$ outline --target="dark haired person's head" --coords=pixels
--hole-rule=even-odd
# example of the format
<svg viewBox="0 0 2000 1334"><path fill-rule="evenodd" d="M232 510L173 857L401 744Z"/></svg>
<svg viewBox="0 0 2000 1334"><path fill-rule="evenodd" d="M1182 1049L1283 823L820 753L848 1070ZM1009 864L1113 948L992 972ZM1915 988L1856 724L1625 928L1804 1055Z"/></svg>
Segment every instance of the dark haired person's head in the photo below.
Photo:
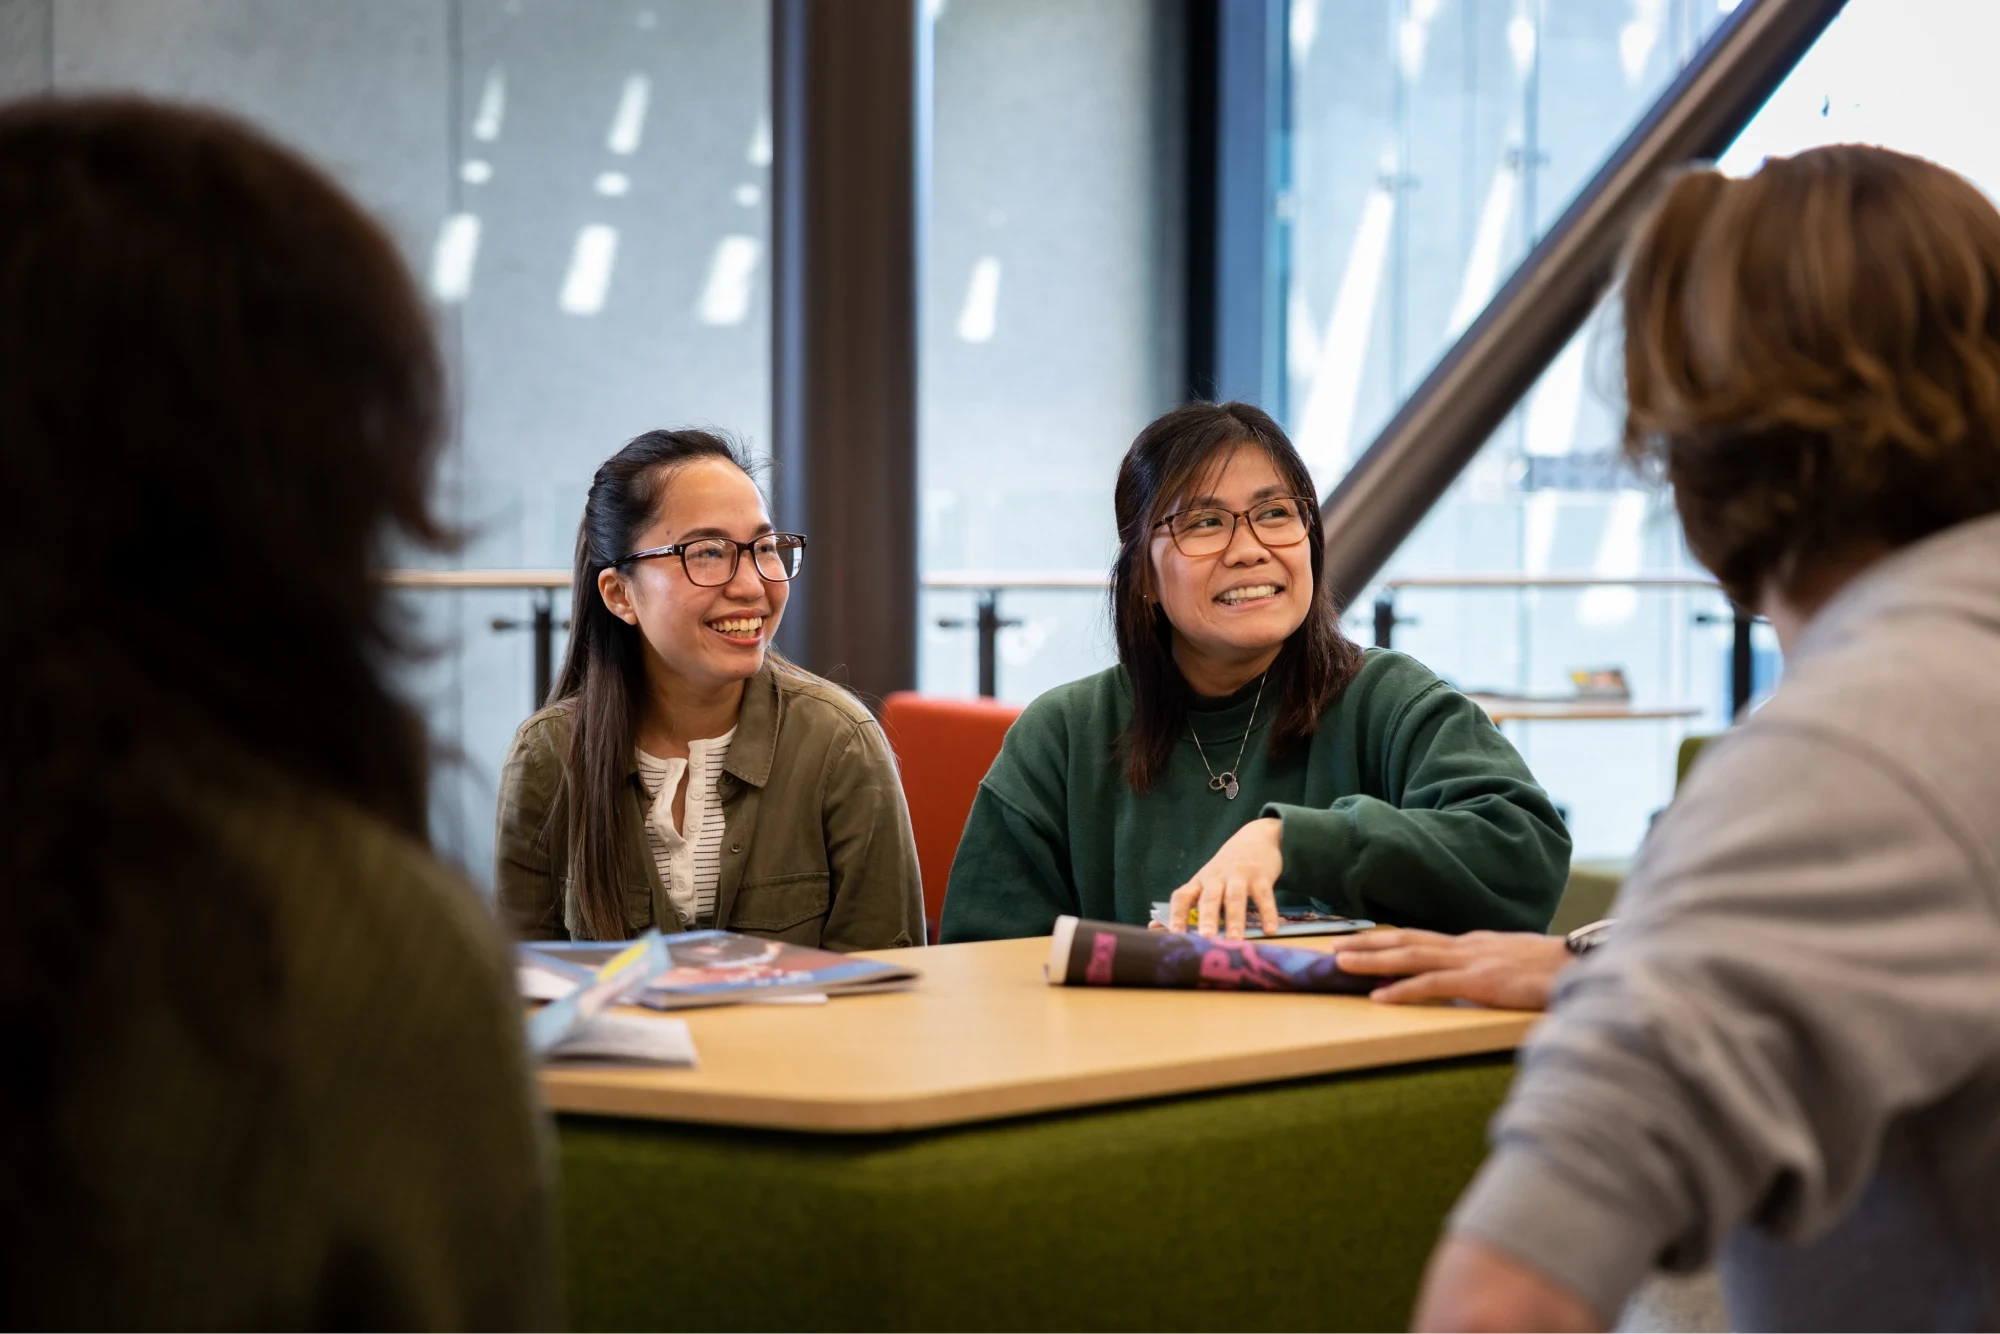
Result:
<svg viewBox="0 0 2000 1334"><path fill-rule="evenodd" d="M572 791L586 796L570 803L572 882L586 927L600 940L625 937L620 856L624 805L616 796L629 767L648 701L690 702L736 687L762 669L787 600L788 581L802 560L803 538L775 533L744 454L723 437L701 430L654 430L636 437L598 468L589 491L576 545L572 632L553 700L573 700L573 729L567 772Z"/></svg>
<svg viewBox="0 0 2000 1334"><path fill-rule="evenodd" d="M1970 183L1936 164L1884 149L1843 144L1770 160L1746 180L1703 169L1680 176L1636 234L1628 256L1623 292L1628 457L1658 470L1672 485L1690 548L1744 607L1813 609L1842 578L1873 557L1972 518L2000 511L2000 212Z"/></svg>
<svg viewBox="0 0 2000 1334"><path fill-rule="evenodd" d="M1323 574L1324 537L1309 471L1283 431L1266 413L1245 403L1191 403L1161 416L1140 433L1121 463L1114 500L1120 547L1113 572L1112 613L1119 656L1132 682L1134 716L1125 739L1124 774L1136 791L1148 791L1164 771L1198 691L1226 693L1266 675L1274 751L1310 736L1327 707L1360 667L1360 650L1344 637Z"/></svg>
<svg viewBox="0 0 2000 1334"><path fill-rule="evenodd" d="M373 572L391 540L422 547L442 541L425 499L441 434L441 372L425 309L389 239L319 171L241 123L215 114L109 99L25 102L0 109L0 640L9 702L0 730L0 989L8 1094L0 1100L0 1174L13 1186L63 1171L43 1127L73 1061L103 1038L92 1015L136 993L184 1015L220 1058L258 1048L276 980L262 899L213 854L190 805L214 776L243 763L339 797L422 839L427 809L422 727L383 680L400 641Z"/></svg>

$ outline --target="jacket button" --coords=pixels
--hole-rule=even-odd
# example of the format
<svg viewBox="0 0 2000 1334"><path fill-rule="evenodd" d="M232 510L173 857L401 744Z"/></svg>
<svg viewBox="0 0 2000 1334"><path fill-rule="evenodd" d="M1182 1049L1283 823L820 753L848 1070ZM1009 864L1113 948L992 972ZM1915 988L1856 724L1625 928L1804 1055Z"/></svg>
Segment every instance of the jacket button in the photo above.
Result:
<svg viewBox="0 0 2000 1334"><path fill-rule="evenodd" d="M730 850L732 854L739 854L742 850L742 845L739 843L732 843L730 846Z"/></svg>

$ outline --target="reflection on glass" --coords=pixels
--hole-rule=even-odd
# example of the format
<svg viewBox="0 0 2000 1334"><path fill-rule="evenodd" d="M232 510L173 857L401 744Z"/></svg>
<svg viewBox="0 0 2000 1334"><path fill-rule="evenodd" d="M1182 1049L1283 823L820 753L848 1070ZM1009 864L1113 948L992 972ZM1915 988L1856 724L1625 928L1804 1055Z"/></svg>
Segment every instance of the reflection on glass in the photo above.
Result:
<svg viewBox="0 0 2000 1334"><path fill-rule="evenodd" d="M466 567L560 567L569 564L583 497L595 466L636 433L666 424L721 424L763 451L768 417L768 6L749 0L556 3L551 0L417 0L394 4L246 4L239 0L101 0L54 6L53 63L60 91L130 88L229 107L316 159L384 220L443 311L442 329L458 392L459 434L444 470L443 510L470 532ZM423 634L444 651L410 687L424 704L442 748L433 827L441 846L483 883L489 878L495 781L505 745L530 706L533 652L529 592L410 594Z"/></svg>
<svg viewBox="0 0 2000 1334"><path fill-rule="evenodd" d="M1112 555L1112 489L1118 460L1140 427L1180 399L1183 259L1178 227L1184 146L1177 7L1139 0L953 0L934 7L934 98L932 227L924 307L920 551L923 571L1105 571ZM1102 590L1003 592L997 649L1000 694L1017 701L1110 664L1113 655ZM920 684L928 692L967 695L977 688L975 594L931 590L921 599Z"/></svg>
<svg viewBox="0 0 2000 1334"><path fill-rule="evenodd" d="M1393 194L1394 231L1368 333L1352 428L1324 438L1350 446L1323 454L1328 486L1457 332L1461 331L1641 110L1732 4L1690 0L1536 0L1498 5L1456 0L1320 6L1302 53L1298 1L1294 5L1294 175L1308 196L1294 203L1292 403L1308 402L1316 385L1303 368L1297 332L1332 326L1348 264L1381 194ZM1581 859L1629 855L1672 790L1673 752L1683 732L1710 732L1726 724L1730 626L1719 594L1683 589L1608 586L1477 591L1407 588L1395 591L1396 643L1463 685L1560 694L1572 669L1620 666L1637 702L1699 709L1688 722L1509 724L1512 736L1570 817ZM1475 572L1620 578L1649 573L1701 574L1687 558L1669 496L1641 489L1616 461L1621 405L1616 322L1603 312L1564 350L1388 566L1384 579ZM2000 187L2000 149L1974 102L1988 82L1985 55L2000 36L2000 7L1947 0L1852 0L1721 160L1723 169L1747 174L1765 158L1835 141L1877 142L1940 160L1991 192ZM1407 55L1423 27L1422 61L1376 62L1372 83L1356 72L1366 59L1328 45L1330 22L1350 45L1396 40ZM1755 629L1752 671L1759 693L1775 683L1779 661L1767 628ZM1406 167L1392 176L1360 160L1388 144Z"/></svg>

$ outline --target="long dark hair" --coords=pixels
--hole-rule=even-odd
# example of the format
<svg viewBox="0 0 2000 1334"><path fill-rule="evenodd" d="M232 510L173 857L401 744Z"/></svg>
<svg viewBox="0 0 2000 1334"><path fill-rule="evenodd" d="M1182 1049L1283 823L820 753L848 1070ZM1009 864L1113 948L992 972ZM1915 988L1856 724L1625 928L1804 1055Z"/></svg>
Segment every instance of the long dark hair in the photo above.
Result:
<svg viewBox="0 0 2000 1334"><path fill-rule="evenodd" d="M1263 450L1294 494L1314 495L1310 472L1277 422L1257 407L1234 401L1218 404L1197 401L1172 410L1148 425L1133 442L1120 466L1114 502L1120 548L1114 567L1110 598L1118 655L1130 679L1134 712L1120 745L1125 778L1136 792L1148 792L1166 770L1178 737L1185 731L1194 694L1172 658L1172 629L1161 606L1147 597L1152 591L1150 548L1155 526L1236 446L1249 445ZM1314 733L1325 710L1360 669L1362 651L1342 634L1331 590L1324 579L1324 534L1316 504L1306 508L1313 593L1307 616L1280 651L1269 677L1280 689L1270 741L1274 756Z"/></svg>
<svg viewBox="0 0 2000 1334"><path fill-rule="evenodd" d="M175 1013L217 1067L270 1092L282 1069L274 1019L283 983L267 889L223 852L197 802L242 790L235 773L274 770L424 838L427 798L422 724L384 680L406 645L374 574L390 540L407 549L446 544L426 500L443 426L442 373L424 306L390 240L322 173L245 125L223 116L128 99L30 100L0 110L0 653L7 703L0 720L0 1069L0 1195L16 1215L0 1257L0 1292L32 1292L37 1255L102 1244L55 1118L68 1089L139 1005Z"/></svg>
<svg viewBox="0 0 2000 1334"><path fill-rule="evenodd" d="M568 802L569 879L585 929L597 940L624 939L629 933L623 906L624 849L629 836L620 789L631 768L645 688L643 644L640 630L612 614L599 592L598 575L635 549L636 537L652 522L672 474L701 458L721 458L750 474L751 464L741 449L723 436L700 430L652 430L633 439L597 469L587 498L576 546L570 635L565 660L549 702L570 701L572 734L564 768Z"/></svg>

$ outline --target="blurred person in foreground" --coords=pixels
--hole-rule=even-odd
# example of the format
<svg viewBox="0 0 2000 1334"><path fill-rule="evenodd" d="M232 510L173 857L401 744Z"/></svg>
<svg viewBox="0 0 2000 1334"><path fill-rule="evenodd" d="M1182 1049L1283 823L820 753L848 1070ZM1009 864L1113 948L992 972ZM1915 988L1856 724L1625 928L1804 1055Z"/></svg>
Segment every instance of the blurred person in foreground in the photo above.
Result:
<svg viewBox="0 0 2000 1334"><path fill-rule="evenodd" d="M388 238L320 173L233 119L133 100L18 102L0 114L0 656L9 706L0 717L0 1090L0 1322L10 1327L543 1328L555 1315L548 1247L548 1172L506 955L488 913L428 851L424 728L386 681L405 646L374 571L392 548L444 544L426 501L443 426L442 372L422 303Z"/></svg>
<svg viewBox="0 0 2000 1334"><path fill-rule="evenodd" d="M1471 995L1511 983L1513 1004L1549 1003L1493 1132L1495 1151L1456 1209L1430 1268L1416 1318L1420 1328L1581 1328L1604 1325L1654 1264L1690 1269L1716 1253L1734 1328L2000 1328L2000 405L2000 214L1970 183L1936 165L1882 149L1842 145L1771 161L1743 181L1700 170L1679 178L1635 238L1623 287L1628 454L1671 482L1691 549L1737 601L1770 617L1788 658L1786 679L1756 715L1710 746L1647 841L1603 946L1566 965L1560 941L1493 936L1432 957L1445 972L1403 991ZM1411 936L1343 953L1343 964L1403 972L1439 942Z"/></svg>

